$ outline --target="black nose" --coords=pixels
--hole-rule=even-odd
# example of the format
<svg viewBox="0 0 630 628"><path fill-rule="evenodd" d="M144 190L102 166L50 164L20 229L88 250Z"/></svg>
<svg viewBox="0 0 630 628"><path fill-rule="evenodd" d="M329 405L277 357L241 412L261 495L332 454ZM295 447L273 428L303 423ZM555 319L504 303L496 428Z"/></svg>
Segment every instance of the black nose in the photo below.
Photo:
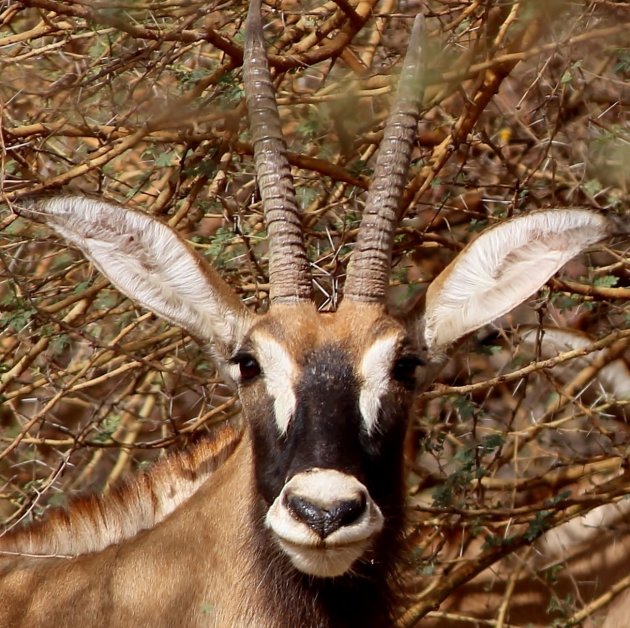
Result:
<svg viewBox="0 0 630 628"><path fill-rule="evenodd" d="M296 519L303 522L307 525L323 539L342 527L350 525L359 519L366 509L366 497L362 494L353 499L332 502L324 506L315 503L302 496L296 495L285 495L285 505Z"/></svg>

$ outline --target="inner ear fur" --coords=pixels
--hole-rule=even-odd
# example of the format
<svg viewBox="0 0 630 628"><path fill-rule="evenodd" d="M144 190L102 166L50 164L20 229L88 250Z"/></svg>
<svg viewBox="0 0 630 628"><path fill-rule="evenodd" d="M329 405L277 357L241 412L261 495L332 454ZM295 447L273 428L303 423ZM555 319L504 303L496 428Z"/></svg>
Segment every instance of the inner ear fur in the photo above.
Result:
<svg viewBox="0 0 630 628"><path fill-rule="evenodd" d="M463 249L430 285L424 297L407 317L418 336L420 345L426 347L430 355L437 356L460 338L510 311L533 295L545 282L567 262L589 246L620 232L619 222L592 211L581 209L559 209L535 212L508 220L485 231Z"/></svg>
<svg viewBox="0 0 630 628"><path fill-rule="evenodd" d="M215 358L225 359L232 348L250 325L253 317L233 291L200 255L172 228L151 215L101 200L76 196L66 196L38 200L17 211L28 218L44 223L81 251L120 292L151 312L182 328L201 343L210 347Z"/></svg>

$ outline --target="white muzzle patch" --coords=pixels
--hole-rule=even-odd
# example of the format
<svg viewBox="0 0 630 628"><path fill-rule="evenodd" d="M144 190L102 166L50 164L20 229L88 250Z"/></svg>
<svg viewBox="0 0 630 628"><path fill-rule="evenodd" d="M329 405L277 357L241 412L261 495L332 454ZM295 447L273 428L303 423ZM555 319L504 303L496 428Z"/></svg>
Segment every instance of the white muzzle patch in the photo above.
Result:
<svg viewBox="0 0 630 628"><path fill-rule="evenodd" d="M274 533L280 546L298 570L310 575L321 577L335 577L346 573L370 546L373 539L382 530L384 520L380 509L370 496L365 486L353 476L331 469L320 469L316 468L296 475L287 483L268 511L265 524ZM311 512L329 514L345 504L354 504L358 506L347 520L332 526L333 531L322 536L307 515ZM299 514L291 505L296 503L305 506Z"/></svg>

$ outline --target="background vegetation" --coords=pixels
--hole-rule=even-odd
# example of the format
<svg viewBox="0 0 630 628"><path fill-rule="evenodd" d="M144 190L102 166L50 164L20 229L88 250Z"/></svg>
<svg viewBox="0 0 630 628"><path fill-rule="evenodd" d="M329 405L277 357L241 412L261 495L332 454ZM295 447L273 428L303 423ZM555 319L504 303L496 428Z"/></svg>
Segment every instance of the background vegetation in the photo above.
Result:
<svg viewBox="0 0 630 628"><path fill-rule="evenodd" d="M214 423L234 418L239 408L198 345L121 297L76 251L67 248L45 229L16 218L11 209L28 193L67 190L99 195L157 215L184 233L253 309L264 308L267 291L265 232L256 188L241 85L242 27L247 4L240 1L158 0L6 0L0 3L1 190L0 229L0 523L7 529L41 516L46 508L65 503L79 491L106 490L126 472L146 465L167 447L182 447ZM630 6L614 1L383 0L314 2L274 0L267 7L267 36L321 310L336 307L380 136L413 17L419 10L427 16L430 50L427 100L405 198L406 216L397 236L391 298L395 305L414 297L480 229L510 216L544 207L584 206L628 216ZM427 614L446 623L456 619L433 607L483 568L509 553L519 558L519 575L531 561L531 542L552 526L630 493L625 463L629 444L628 415L628 244L600 247L571 264L526 306L469 340L432 390L420 396L407 453L410 470L410 547L406 579L411 602L400 623L410 626ZM578 623L598 606L555 592L549 580L549 622ZM486 625L505 625L514 571L504 579ZM540 339L542 325L572 328L587 336L563 336L554 346ZM525 338L516 328L523 323L535 326ZM579 355L565 354L577 344L587 346Z"/></svg>

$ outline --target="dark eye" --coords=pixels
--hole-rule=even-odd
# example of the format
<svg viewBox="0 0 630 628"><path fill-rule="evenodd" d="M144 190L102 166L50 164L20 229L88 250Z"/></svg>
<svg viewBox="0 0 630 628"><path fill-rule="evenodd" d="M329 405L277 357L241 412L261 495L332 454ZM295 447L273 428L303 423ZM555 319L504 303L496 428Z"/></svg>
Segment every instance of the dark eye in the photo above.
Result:
<svg viewBox="0 0 630 628"><path fill-rule="evenodd" d="M243 382L251 381L261 373L261 369L257 360L250 354L239 354L233 358L233 362L237 364L239 368L241 380Z"/></svg>
<svg viewBox="0 0 630 628"><path fill-rule="evenodd" d="M405 355L398 358L395 362L392 369L392 377L396 380L404 385L412 387L415 385L415 376L416 368L424 364L424 360L414 355Z"/></svg>

